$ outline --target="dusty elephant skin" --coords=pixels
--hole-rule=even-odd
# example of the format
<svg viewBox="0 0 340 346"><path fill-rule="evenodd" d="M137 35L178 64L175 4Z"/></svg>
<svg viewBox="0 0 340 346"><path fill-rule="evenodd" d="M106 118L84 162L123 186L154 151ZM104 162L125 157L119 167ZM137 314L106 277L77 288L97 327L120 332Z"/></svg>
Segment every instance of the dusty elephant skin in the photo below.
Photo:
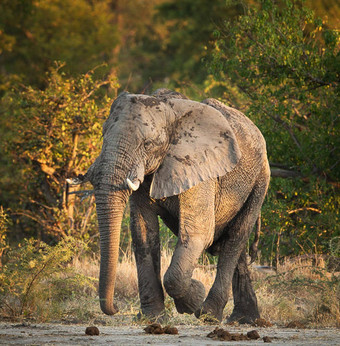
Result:
<svg viewBox="0 0 340 346"><path fill-rule="evenodd" d="M256 297L252 287L247 266L245 245L255 224L260 224L260 210L269 184L270 172L264 139L257 127L243 114L213 99L207 99L201 103L189 100L184 96L166 89L159 89L152 96L123 93L112 104L109 117L103 127L103 144L101 153L85 175L68 181L75 184L90 181L94 187L100 235L101 259L99 292L102 311L110 316L118 311L113 302L120 231L124 208L130 198L131 229L138 273L138 279L142 314L156 317L164 311L164 296L160 274L160 249L158 215L177 236L178 240L171 263L164 277L164 286L168 294L174 299L177 310L181 313L194 313L198 317L203 316L221 320L223 309L228 299L228 289L232 285L234 300L234 310L228 321L251 322L259 317ZM203 250L219 256L215 281L206 297L203 283L192 279L192 273Z"/></svg>

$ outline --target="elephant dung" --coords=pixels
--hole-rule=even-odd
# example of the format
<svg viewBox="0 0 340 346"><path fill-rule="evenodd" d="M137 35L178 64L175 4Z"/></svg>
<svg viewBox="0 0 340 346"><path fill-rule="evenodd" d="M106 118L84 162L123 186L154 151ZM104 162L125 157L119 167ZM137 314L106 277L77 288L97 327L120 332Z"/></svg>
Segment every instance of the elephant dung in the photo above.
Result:
<svg viewBox="0 0 340 346"><path fill-rule="evenodd" d="M264 336L263 339L264 343L271 343L272 341L270 337L266 336Z"/></svg>
<svg viewBox="0 0 340 346"><path fill-rule="evenodd" d="M215 340L226 341L237 341L248 340L253 339L247 335L242 334L238 333L230 333L227 331L221 328L215 328L215 330L206 336ZM255 331L257 334L258 335L259 334Z"/></svg>
<svg viewBox="0 0 340 346"><path fill-rule="evenodd" d="M176 327L166 326L164 328L164 333L167 334L177 335L178 333L178 329Z"/></svg>
<svg viewBox="0 0 340 346"><path fill-rule="evenodd" d="M164 331L160 324L156 323L154 323L149 325L145 328L144 329L147 334L163 334L164 332Z"/></svg>
<svg viewBox="0 0 340 346"><path fill-rule="evenodd" d="M232 335L227 331L221 328L215 328L215 330L207 335L207 337L223 341L231 341L232 339Z"/></svg>
<svg viewBox="0 0 340 346"><path fill-rule="evenodd" d="M86 335L95 336L99 335L99 329L97 327L93 326L89 327L87 327L85 331L85 333Z"/></svg>
<svg viewBox="0 0 340 346"><path fill-rule="evenodd" d="M271 327L272 325L272 323L268 321L263 318L257 318L252 325L256 327Z"/></svg>
<svg viewBox="0 0 340 346"><path fill-rule="evenodd" d="M178 330L176 327L172 327L168 325L163 328L159 323L154 323L149 325L145 328L144 329L147 334L169 334L176 335L178 334Z"/></svg>
<svg viewBox="0 0 340 346"><path fill-rule="evenodd" d="M253 331L250 331L247 333L247 337L251 339L255 339L255 340L260 338L260 337L259 333L255 330L251 330Z"/></svg>

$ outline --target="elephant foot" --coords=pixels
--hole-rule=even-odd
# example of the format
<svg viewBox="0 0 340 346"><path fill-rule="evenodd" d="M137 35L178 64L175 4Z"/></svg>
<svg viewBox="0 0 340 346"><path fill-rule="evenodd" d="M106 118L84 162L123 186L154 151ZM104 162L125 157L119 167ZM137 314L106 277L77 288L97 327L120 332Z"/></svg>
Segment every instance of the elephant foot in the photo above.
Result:
<svg viewBox="0 0 340 346"><path fill-rule="evenodd" d="M212 304L207 301L205 301L202 307L199 309L195 311L195 316L198 318L202 319L206 322L214 322L218 321L221 322L223 317L223 310L224 306L222 307L215 304Z"/></svg>
<svg viewBox="0 0 340 346"><path fill-rule="evenodd" d="M174 299L175 305L178 312L182 314L185 313L191 314L195 312L202 304L205 298L205 290L204 285L200 282L196 280L192 279L191 284L189 290L185 296L180 298Z"/></svg>
<svg viewBox="0 0 340 346"><path fill-rule="evenodd" d="M151 321L159 320L157 319L164 314L165 308L164 304L163 302L159 302L159 304L154 304L156 303L150 304L142 304L141 306L141 310L142 311L137 314L137 319L140 320L145 318Z"/></svg>
<svg viewBox="0 0 340 346"><path fill-rule="evenodd" d="M163 310L157 313L153 311L154 312L150 312L146 313L142 310L142 312L139 312L136 316L137 320L139 321L146 320L152 322L162 322L165 316L165 310Z"/></svg>
<svg viewBox="0 0 340 346"><path fill-rule="evenodd" d="M248 311L240 310L235 310L235 308L231 315L227 318L227 323L237 322L241 324L250 324L254 323L256 319L260 318L259 312L258 311L254 311L246 310Z"/></svg>

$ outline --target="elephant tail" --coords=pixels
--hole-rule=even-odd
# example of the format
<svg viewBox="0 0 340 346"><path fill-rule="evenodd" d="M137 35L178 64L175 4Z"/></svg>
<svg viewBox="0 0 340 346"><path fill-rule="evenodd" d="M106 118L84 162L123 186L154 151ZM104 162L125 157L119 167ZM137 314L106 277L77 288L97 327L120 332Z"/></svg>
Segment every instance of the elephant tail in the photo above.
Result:
<svg viewBox="0 0 340 346"><path fill-rule="evenodd" d="M255 226L255 236L253 242L250 247L249 250L250 261L249 265L253 263L256 260L258 249L259 240L261 227L261 213L260 213L256 221Z"/></svg>

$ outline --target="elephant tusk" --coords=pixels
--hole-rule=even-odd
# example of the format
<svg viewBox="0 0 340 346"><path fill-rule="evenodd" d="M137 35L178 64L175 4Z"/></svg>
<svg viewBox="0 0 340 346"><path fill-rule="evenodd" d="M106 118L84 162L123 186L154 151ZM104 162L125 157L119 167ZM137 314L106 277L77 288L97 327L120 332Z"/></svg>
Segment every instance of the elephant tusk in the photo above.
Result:
<svg viewBox="0 0 340 346"><path fill-rule="evenodd" d="M134 184L128 177L127 179L127 183L130 188L134 191L135 191L139 188L140 184L139 180L137 184Z"/></svg>
<svg viewBox="0 0 340 346"><path fill-rule="evenodd" d="M84 180L82 180L77 177L75 178L67 178L66 181L69 185L78 185L84 182L82 181Z"/></svg>

